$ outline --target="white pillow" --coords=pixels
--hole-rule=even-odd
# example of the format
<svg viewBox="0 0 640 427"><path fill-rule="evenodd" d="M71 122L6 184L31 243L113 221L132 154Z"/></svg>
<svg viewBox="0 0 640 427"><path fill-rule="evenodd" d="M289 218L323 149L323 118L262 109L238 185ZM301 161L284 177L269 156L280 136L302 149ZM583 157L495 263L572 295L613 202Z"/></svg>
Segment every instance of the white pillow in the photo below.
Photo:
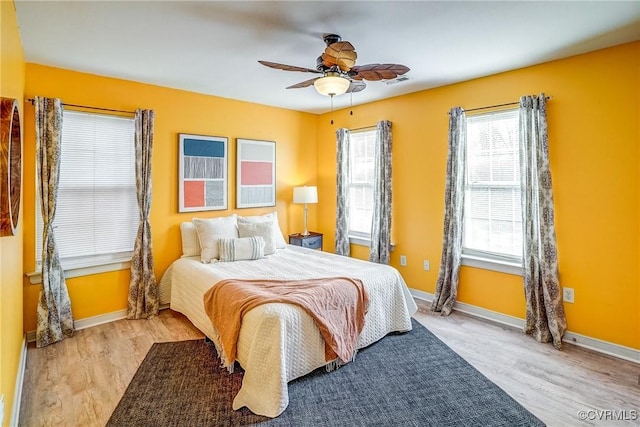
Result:
<svg viewBox="0 0 640 427"><path fill-rule="evenodd" d="M199 256L201 253L201 248L199 243L197 231L195 225L191 222L182 222L180 225L181 236L182 242L182 257Z"/></svg>
<svg viewBox="0 0 640 427"><path fill-rule="evenodd" d="M252 236L254 237L234 238L221 238L218 240L220 259L221 262L225 262L243 260L253 260L262 258L264 255L264 239L259 236Z"/></svg>
<svg viewBox="0 0 640 427"><path fill-rule="evenodd" d="M251 223L238 222L238 233L240 238L247 237L259 236L263 238L265 246L264 247L264 255L269 255L275 253L276 249L272 223L267 222Z"/></svg>
<svg viewBox="0 0 640 427"><path fill-rule="evenodd" d="M206 219L196 218L192 220L196 228L200 245L202 249L201 254L201 262L207 263L219 258L218 240L221 238L238 238L237 223L237 215L230 216Z"/></svg>
<svg viewBox="0 0 640 427"><path fill-rule="evenodd" d="M275 243L277 249L281 249L286 247L286 243L282 233L280 229L277 215L276 211L270 213L256 216L238 217L238 223L250 223L269 222L272 224Z"/></svg>

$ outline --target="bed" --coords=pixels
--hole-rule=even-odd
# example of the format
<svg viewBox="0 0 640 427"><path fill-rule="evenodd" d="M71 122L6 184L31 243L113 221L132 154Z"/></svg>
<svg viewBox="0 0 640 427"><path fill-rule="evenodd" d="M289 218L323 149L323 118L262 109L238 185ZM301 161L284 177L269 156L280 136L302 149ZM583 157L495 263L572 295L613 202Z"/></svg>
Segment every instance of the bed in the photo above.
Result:
<svg viewBox="0 0 640 427"><path fill-rule="evenodd" d="M399 272L392 267L290 245L279 245L280 249L269 255L255 260L203 263L199 256L184 256L172 263L160 282L160 298L162 303L169 302L172 309L183 314L208 337L215 337L215 331L204 309L203 296L214 284L223 279L270 279L295 280L343 276L361 279L369 296L369 308L365 318L365 325L358 339L357 348L363 348L382 338L390 332L411 330L411 317L417 307ZM329 366L325 360L324 342L318 329L309 315L296 305L271 303L254 308L244 316L238 340L236 360L245 371L242 386L233 402L233 410L245 406L257 414L276 418L288 405L288 382L323 366ZM183 234L183 250L186 241Z"/></svg>

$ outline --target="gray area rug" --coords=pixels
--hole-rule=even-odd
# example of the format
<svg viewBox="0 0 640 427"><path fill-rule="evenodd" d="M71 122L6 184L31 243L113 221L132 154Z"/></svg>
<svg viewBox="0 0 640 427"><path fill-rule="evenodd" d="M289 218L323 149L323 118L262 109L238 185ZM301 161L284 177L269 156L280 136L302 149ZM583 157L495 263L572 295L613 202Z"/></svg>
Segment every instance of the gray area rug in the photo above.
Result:
<svg viewBox="0 0 640 427"><path fill-rule="evenodd" d="M255 415L245 408L234 412L231 408L232 400L240 387L243 373L239 367L233 375L221 367L215 349L203 340L186 341L154 344L142 363L109 420L106 426L229 426L250 425L281 426L545 426L542 422L454 352L414 319L412 332L389 335L380 341L358 352L356 360L328 374L323 368L289 383L290 406L278 417L273 419Z"/></svg>

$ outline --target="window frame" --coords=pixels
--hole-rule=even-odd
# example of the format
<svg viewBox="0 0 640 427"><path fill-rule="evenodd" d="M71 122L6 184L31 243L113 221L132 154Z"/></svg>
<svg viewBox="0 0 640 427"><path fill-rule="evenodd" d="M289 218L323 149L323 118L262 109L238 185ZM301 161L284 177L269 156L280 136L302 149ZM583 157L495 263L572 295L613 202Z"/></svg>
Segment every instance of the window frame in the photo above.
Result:
<svg viewBox="0 0 640 427"><path fill-rule="evenodd" d="M348 231L349 243L369 247L371 242L371 230L367 233L351 229L351 219L352 211L351 207L352 203L350 195L351 193L351 189L355 187L362 188L371 188L372 192L374 189L374 182L358 182L354 183L352 182L353 172L351 166L353 159L351 155L353 146L353 140L352 138L354 134L369 134L373 133L374 137L374 151L375 149L375 136L377 132L377 128L375 126L371 126L352 131L349 132L350 144L349 143L350 151L349 156L350 168L349 181L347 184L347 194L349 194L349 216L348 221L349 227ZM375 175L375 153L374 156L374 168L373 172Z"/></svg>
<svg viewBox="0 0 640 427"><path fill-rule="evenodd" d="M113 271L123 270L130 268L130 262L133 255L135 242L135 235L134 233L132 246L131 250L102 254L85 255L62 257L61 255L60 261L66 278L77 277ZM35 240L34 251L36 270L35 272L27 273L31 284L41 283L41 272L42 268L41 249L37 246L42 244L42 220L40 209L39 178L36 170L35 189L35 223L34 221L35 232L34 236ZM134 145L135 123L134 118L125 116L72 110L68 110L63 113L84 114L95 116L105 116L111 118L126 119L131 125L131 142L134 170L135 175L135 149ZM132 220L139 220L137 213ZM135 176L133 190L135 195ZM130 184L125 187L129 188Z"/></svg>
<svg viewBox="0 0 640 427"><path fill-rule="evenodd" d="M463 231L462 242L461 265L469 266L488 270L501 272L509 274L523 276L523 261L521 256L515 256L510 254L485 250L468 248L464 246L464 242L465 234L464 227L466 220L463 213ZM468 183L468 133L466 134L467 142L465 158L465 170L464 191L467 192L470 187L493 189L502 188L516 188L520 186L520 179L516 181L496 183L495 184L491 181L480 181L472 183ZM518 107L475 114L471 117L486 116L497 113L512 112L518 113ZM518 142L518 160L520 147ZM468 126L469 117L466 118Z"/></svg>

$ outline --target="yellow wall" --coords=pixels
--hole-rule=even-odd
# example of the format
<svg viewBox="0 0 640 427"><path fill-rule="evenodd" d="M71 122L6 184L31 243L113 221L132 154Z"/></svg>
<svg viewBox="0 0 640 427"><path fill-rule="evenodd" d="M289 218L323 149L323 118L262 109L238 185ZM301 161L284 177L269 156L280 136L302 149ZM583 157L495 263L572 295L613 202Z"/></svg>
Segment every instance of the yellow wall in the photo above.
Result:
<svg viewBox="0 0 640 427"><path fill-rule="evenodd" d="M8 236L0 238L0 394L4 394L4 426L9 425L14 399L16 380L19 367L24 333L22 325L23 309L23 291L22 286L23 258L22 254L24 222L23 217L24 209L21 209L16 236ZM0 1L0 41L0 93L1 97L14 98L18 100L22 123L24 123L23 106L25 65L22 47L13 1Z"/></svg>
<svg viewBox="0 0 640 427"><path fill-rule="evenodd" d="M57 97L67 103L125 110L146 108L155 110L155 130L152 173L153 185L151 217L156 275L158 280L170 263L181 255L179 223L195 216L206 217L225 215L235 212L241 215L259 214L277 210L281 228L285 234L302 230L302 207L291 203L293 186L305 184L315 185L317 170L315 159L317 149L315 140L317 119L314 115L227 99L32 64L26 64L25 96ZM235 207L236 137L276 141L277 183L277 208L248 209L178 214L178 133L186 133L229 137L229 167L229 208ZM126 309L129 280L129 270L67 279L74 317L80 319ZM24 256L25 272L35 271L34 227L35 173L34 108L28 103L25 109L25 165L24 169L25 193L25 235ZM35 330L35 314L39 285L30 285L25 278L24 322L26 331ZM315 227L315 207L310 206L310 226Z"/></svg>
<svg viewBox="0 0 640 427"><path fill-rule="evenodd" d="M410 287L433 294L440 264L445 172L447 152L448 110L455 106L470 108L517 101L521 95L545 93L554 97L548 104L551 167L554 189L561 284L575 289L575 304L564 304L570 331L640 350L639 202L640 192L639 160L640 112L640 41L574 57L355 107L351 117L348 109L334 112L335 125L330 125L330 114L319 116L318 141L319 229L326 233L325 248L334 248L333 234L335 218L335 130L340 127L355 128L372 125L383 118L393 121L393 238L397 244L391 263L400 270ZM462 267L458 301L524 319L525 308L521 277L466 267ZM356 257L367 258L368 251L352 246ZM422 259L431 260L431 270L427 272L422 269ZM407 267L399 267L399 255L407 255Z"/></svg>

